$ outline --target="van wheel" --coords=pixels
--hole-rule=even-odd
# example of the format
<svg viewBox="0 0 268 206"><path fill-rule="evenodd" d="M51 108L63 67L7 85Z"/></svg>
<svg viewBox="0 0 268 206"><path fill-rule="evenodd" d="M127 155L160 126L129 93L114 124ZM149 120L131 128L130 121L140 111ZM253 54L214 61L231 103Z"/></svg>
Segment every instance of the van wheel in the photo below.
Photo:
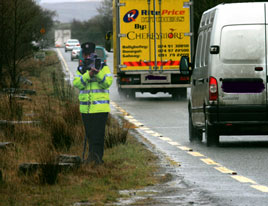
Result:
<svg viewBox="0 0 268 206"><path fill-rule="evenodd" d="M219 135L216 130L216 128L210 125L208 125L208 121L206 119L205 137L206 135L206 144L209 148L209 146L214 146L212 145L218 146L219 144Z"/></svg>
<svg viewBox="0 0 268 206"><path fill-rule="evenodd" d="M191 112L189 112L189 120L188 118L189 126L189 141L192 142L196 141L197 142L202 142L202 130L198 129L194 127L192 121Z"/></svg>

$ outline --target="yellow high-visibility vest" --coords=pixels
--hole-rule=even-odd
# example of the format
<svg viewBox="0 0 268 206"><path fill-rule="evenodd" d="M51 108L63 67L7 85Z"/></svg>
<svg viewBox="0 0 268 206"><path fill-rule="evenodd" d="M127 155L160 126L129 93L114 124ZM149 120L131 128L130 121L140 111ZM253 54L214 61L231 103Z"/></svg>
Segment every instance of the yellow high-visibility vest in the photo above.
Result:
<svg viewBox="0 0 268 206"><path fill-rule="evenodd" d="M109 87L112 85L113 79L112 75L108 66L104 65L102 68L94 77L90 77L89 72L87 71L83 74L79 72L79 70L78 69L75 77L73 81L73 85L80 90L79 98L80 106L80 112L83 113L95 113L110 112L110 106Z"/></svg>

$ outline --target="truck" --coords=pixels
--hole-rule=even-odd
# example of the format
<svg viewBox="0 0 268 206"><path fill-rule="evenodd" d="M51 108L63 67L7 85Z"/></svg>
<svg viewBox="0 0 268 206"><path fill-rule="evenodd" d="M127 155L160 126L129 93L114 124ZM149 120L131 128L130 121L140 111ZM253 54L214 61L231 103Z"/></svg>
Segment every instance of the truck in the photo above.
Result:
<svg viewBox="0 0 268 206"><path fill-rule="evenodd" d="M140 92L142 93L147 92L154 94L161 92L171 94L174 99L185 98L187 94L187 88L190 87L190 74L181 72L179 67L181 56L187 56L191 59L193 47L193 11L192 2L188 0L113 0L113 36L114 66L114 74L117 78L117 86L119 94L130 98L135 98L135 93Z"/></svg>
<svg viewBox="0 0 268 206"><path fill-rule="evenodd" d="M64 47L64 45L68 39L71 39L71 30L67 29L58 29L60 30L55 30L54 41L55 39L54 43L55 41L55 47Z"/></svg>

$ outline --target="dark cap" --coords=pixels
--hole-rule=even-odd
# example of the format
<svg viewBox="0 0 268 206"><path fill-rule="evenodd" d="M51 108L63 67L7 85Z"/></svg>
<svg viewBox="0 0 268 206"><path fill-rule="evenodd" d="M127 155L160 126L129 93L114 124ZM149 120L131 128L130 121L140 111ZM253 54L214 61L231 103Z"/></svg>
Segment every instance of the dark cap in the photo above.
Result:
<svg viewBox="0 0 268 206"><path fill-rule="evenodd" d="M94 51L95 53L95 44L91 42L86 42L81 45L82 51L82 53L89 54L93 53Z"/></svg>

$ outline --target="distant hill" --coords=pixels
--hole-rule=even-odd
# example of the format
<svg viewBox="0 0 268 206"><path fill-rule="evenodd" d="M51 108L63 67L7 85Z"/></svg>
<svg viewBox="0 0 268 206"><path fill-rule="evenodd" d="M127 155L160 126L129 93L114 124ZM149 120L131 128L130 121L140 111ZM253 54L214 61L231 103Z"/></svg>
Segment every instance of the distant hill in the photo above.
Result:
<svg viewBox="0 0 268 206"><path fill-rule="evenodd" d="M70 2L60 3L41 3L40 6L44 8L49 10L56 11L57 15L54 19L64 23L72 22L74 18L75 19L81 21L86 21L91 18L97 15L98 13L96 9L100 6L100 2L98 1L91 1L89 2L78 2L74 3Z"/></svg>

